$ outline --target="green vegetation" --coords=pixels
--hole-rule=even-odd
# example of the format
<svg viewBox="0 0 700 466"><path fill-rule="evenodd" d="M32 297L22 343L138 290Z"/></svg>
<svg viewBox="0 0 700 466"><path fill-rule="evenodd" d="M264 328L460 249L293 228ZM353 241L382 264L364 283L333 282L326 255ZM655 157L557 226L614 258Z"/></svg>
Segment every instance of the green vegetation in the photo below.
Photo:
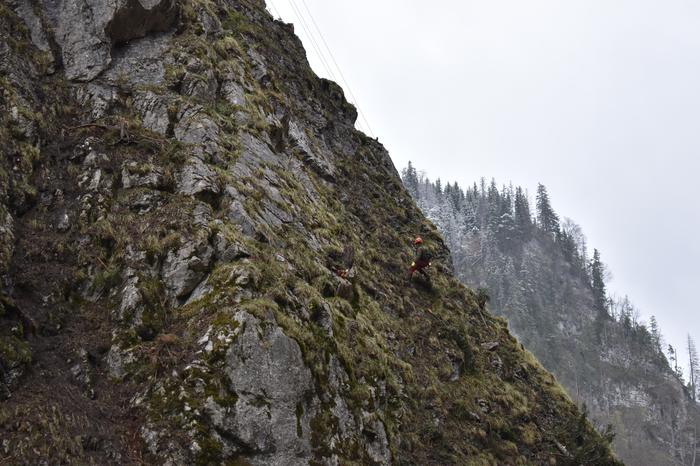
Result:
<svg viewBox="0 0 700 466"><path fill-rule="evenodd" d="M31 350L27 342L15 336L4 336L0 338L0 361L5 368L12 369L31 363L32 358Z"/></svg>

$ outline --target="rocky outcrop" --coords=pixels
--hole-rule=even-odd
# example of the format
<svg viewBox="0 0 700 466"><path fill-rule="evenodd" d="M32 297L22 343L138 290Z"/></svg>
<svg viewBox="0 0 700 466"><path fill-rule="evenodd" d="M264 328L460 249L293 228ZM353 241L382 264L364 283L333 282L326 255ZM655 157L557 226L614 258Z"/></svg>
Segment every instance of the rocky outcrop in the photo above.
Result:
<svg viewBox="0 0 700 466"><path fill-rule="evenodd" d="M230 449L240 448L255 453L250 460L252 464L269 465L305 465L312 459L310 422L318 410L319 401L315 396L311 371L305 366L299 346L294 340L285 335L279 327L272 322L262 327L260 321L248 313L238 312L234 317L243 329L232 346L226 351L226 363L224 371L228 380L230 390L238 395L235 405L228 414L212 400L208 401L207 406L215 426L225 439L231 439Z"/></svg>
<svg viewBox="0 0 700 466"><path fill-rule="evenodd" d="M141 115L143 127L162 135L166 135L170 127L170 119L168 113L168 106L170 103L166 98L151 91L137 93L135 97L135 105Z"/></svg>
<svg viewBox="0 0 700 466"><path fill-rule="evenodd" d="M187 243L176 251L170 251L164 261L162 275L168 294L175 304L177 299L184 298L191 293L205 276L211 264L214 250L207 242L201 241L199 243L193 242Z"/></svg>
<svg viewBox="0 0 700 466"><path fill-rule="evenodd" d="M127 42L134 39L143 37L150 32L167 31L174 25L178 11L176 2L172 0L117 0L114 11L104 27L104 32L113 44Z"/></svg>
<svg viewBox="0 0 700 466"><path fill-rule="evenodd" d="M220 132L218 125L204 112L202 107L195 106L193 107L185 107L178 116L178 123L174 129L174 134L177 139L183 143L192 145L194 153L202 159L209 161L220 162L221 150L218 143Z"/></svg>
<svg viewBox="0 0 700 466"><path fill-rule="evenodd" d="M197 196L205 198L215 198L221 191L216 172L205 164L197 157L193 157L177 176L177 186L178 192L188 195Z"/></svg>
<svg viewBox="0 0 700 466"><path fill-rule="evenodd" d="M50 25L55 31L54 37L61 50L62 60L67 78L79 81L89 81L95 78L110 65L112 57L112 46L142 37L151 32L166 31L172 27L177 17L178 10L173 0L62 0L57 2L49 2L43 5L45 14Z"/></svg>
<svg viewBox="0 0 700 466"><path fill-rule="evenodd" d="M3 276L8 272L10 261L14 248L14 234L13 230L14 220L11 214L5 209L4 205L0 205L0 275Z"/></svg>
<svg viewBox="0 0 700 466"><path fill-rule="evenodd" d="M561 446L585 464L616 464L606 444L537 362L520 348L503 323L480 308L476 295L458 283L443 263L450 256L436 231L411 202L384 147L354 129L357 113L338 86L313 75L291 27L273 20L259 0L64 0L40 3L24 20L0 4L0 67L10 78L0 77L0 147L11 156L0 159L0 300L0 327L0 398L1 457L14 464L251 464L255 465L350 464L546 464L558 461ZM411 254L410 238L419 232L436 250L431 284L406 285L404 271ZM351 270L339 272L330 259L345 250L357 251ZM40 45L42 31L55 57L52 73ZM487 351L482 342L499 342Z"/></svg>

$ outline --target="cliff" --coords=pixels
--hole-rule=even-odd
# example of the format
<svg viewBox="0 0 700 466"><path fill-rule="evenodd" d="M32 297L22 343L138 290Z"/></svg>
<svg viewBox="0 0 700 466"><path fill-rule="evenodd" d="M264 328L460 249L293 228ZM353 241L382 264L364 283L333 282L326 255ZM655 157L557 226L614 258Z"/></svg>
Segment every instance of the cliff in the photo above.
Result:
<svg viewBox="0 0 700 466"><path fill-rule="evenodd" d="M453 278L448 251L434 226L422 215L405 189L384 147L353 129L357 114L336 84L314 76L291 26L273 20L262 2L251 0L60 0L52 2L17 1L0 3L0 148L0 274L2 278L0 317L0 432L3 461L25 464L441 464L619 464L610 453L607 439L598 434L550 374L509 333L504 320L490 316L476 294ZM412 256L411 241L419 233L435 252L430 280L407 285L404 274ZM335 272L348 247L355 248L354 266L345 278Z"/></svg>

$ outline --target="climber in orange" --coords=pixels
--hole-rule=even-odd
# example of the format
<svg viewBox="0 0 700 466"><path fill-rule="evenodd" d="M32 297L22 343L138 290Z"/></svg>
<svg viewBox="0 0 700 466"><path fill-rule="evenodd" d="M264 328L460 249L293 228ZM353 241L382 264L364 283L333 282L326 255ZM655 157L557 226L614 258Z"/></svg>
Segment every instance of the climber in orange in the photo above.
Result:
<svg viewBox="0 0 700 466"><path fill-rule="evenodd" d="M417 272L421 273L424 277L429 278L426 271L424 269L431 265L432 254L428 248L423 245L423 241L421 237L417 237L414 241L415 256L408 273L408 280L410 281L416 271Z"/></svg>
<svg viewBox="0 0 700 466"><path fill-rule="evenodd" d="M353 267L354 263L355 251L353 244L347 244L341 254L339 250L334 250L329 253L327 260L327 267L331 270L338 276L344 279L351 279L354 275Z"/></svg>
<svg viewBox="0 0 700 466"><path fill-rule="evenodd" d="M348 279L352 274L352 270L354 263L355 250L353 245L349 244L345 246L343 251L342 262L342 266L335 269L338 276L344 279Z"/></svg>

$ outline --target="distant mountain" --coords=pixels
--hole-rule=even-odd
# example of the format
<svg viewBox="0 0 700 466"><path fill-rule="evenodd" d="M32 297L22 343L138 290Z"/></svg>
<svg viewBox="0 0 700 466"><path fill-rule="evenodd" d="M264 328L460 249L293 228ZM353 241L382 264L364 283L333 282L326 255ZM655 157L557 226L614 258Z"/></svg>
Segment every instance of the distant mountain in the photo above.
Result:
<svg viewBox="0 0 700 466"><path fill-rule="evenodd" d="M499 186L484 181L464 189L455 184L442 185L440 180L431 181L410 164L402 173L403 182L425 214L441 231L450 250L456 275L468 286L487 288L491 309L508 320L511 330L565 386L574 399L586 405L593 418L602 424L611 423L617 435L613 448L627 464L643 466L694 465L700 462L697 454L700 419L695 401L694 375L686 386L677 367L678 358L686 358L686 350L665 349L655 318L648 324L640 321L638 313L627 299L613 299L607 295L605 287L606 270L596 249L590 257L583 230L568 218L561 219L552 207L546 188L541 185L537 189L535 206L530 205L527 193L521 187ZM694 344L689 337L690 354L694 353Z"/></svg>

